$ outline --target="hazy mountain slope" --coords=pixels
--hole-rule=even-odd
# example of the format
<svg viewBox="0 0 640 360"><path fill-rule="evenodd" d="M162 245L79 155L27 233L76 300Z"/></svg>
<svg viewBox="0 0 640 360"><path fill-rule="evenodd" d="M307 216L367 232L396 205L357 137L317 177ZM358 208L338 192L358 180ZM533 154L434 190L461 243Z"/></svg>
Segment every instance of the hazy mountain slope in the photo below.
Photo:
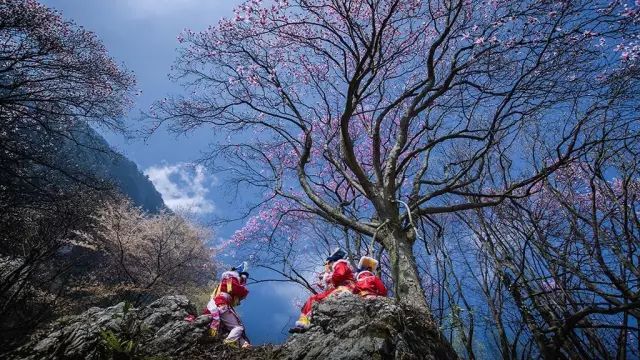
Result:
<svg viewBox="0 0 640 360"><path fill-rule="evenodd" d="M138 168L136 164L124 156L112 150L110 146L102 136L88 126L82 125L74 129L72 138L65 142L63 153L69 161L77 164L79 168L91 174L112 184L124 194L128 196L135 204L150 212L157 212L165 207L162 197L148 178Z"/></svg>

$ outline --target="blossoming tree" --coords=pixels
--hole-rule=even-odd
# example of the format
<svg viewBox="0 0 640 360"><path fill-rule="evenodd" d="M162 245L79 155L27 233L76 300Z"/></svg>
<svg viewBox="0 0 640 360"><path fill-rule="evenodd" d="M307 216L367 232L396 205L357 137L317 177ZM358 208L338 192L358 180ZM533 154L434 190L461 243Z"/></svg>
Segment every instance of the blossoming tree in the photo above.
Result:
<svg viewBox="0 0 640 360"><path fill-rule="evenodd" d="M579 155L607 139L623 137L636 116L623 109L633 99L638 60L638 4L621 1L584 1L350 0L282 0L271 2L251 0L236 8L235 16L199 32L187 30L177 39L183 44L173 75L190 90L189 95L168 98L157 103L150 113L156 127L166 123L176 132L210 127L215 133L215 145L208 159L228 170L233 184L262 188L265 197L252 210L269 213L275 227L286 222L287 216L299 221L301 215L321 219L374 239L389 255L395 295L405 303L427 308L413 251L418 223L437 214L494 206L509 198L526 196L536 183ZM249 227L239 231L233 239L241 244L256 233L256 220L249 220Z"/></svg>
<svg viewBox="0 0 640 360"><path fill-rule="evenodd" d="M52 189L51 184L66 179L75 183L95 181L79 171L76 166L60 161L59 153L65 141L88 147L95 146L79 139L85 132L80 124L89 123L123 131L122 120L131 102L135 80L132 74L111 58L104 46L95 34L63 18L61 14L33 0L1 0L0 8L0 213L11 212L13 207L47 201L55 202L60 193L60 189Z"/></svg>

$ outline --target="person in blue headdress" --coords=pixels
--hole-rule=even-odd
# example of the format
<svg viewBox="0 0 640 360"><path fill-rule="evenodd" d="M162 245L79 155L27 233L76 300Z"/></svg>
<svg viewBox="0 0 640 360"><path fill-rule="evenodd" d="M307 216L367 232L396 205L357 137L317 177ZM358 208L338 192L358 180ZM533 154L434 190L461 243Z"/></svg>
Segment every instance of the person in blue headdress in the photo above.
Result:
<svg viewBox="0 0 640 360"><path fill-rule="evenodd" d="M301 314L294 327L289 330L290 333L301 333L307 331L311 325L312 307L314 303L323 300L331 295L342 292L353 292L354 286L355 285L353 271L348 261L344 259L346 255L344 251L338 248L326 259L324 272L320 276L321 282L320 286L324 291L308 298L301 310Z"/></svg>

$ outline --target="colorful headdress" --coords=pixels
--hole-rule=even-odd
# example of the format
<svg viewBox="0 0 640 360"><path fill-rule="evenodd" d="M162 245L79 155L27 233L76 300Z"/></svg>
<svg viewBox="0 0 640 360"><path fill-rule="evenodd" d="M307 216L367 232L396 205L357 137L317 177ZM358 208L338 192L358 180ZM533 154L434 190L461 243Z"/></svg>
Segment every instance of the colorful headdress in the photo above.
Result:
<svg viewBox="0 0 640 360"><path fill-rule="evenodd" d="M247 261L244 261L239 265L233 268L233 270L237 271L239 273L247 273L248 271L249 266Z"/></svg>
<svg viewBox="0 0 640 360"><path fill-rule="evenodd" d="M375 272L378 266L378 261L372 257L364 256L360 259L358 266L360 270L360 271L365 270L372 271L370 272Z"/></svg>

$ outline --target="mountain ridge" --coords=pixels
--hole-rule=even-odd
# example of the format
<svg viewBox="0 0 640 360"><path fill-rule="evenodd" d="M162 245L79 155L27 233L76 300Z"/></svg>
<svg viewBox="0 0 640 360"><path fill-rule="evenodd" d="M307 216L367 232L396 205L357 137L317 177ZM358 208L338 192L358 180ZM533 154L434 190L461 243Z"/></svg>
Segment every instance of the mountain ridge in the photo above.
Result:
<svg viewBox="0 0 640 360"><path fill-rule="evenodd" d="M63 152L66 156L70 156L68 160L74 162L83 170L104 181L111 184L124 195L128 197L137 206L150 213L156 213L167 209L161 195L150 180L138 167L134 162L111 147L104 137L88 125L83 123L75 126L71 131L72 135L70 140L66 141Z"/></svg>

